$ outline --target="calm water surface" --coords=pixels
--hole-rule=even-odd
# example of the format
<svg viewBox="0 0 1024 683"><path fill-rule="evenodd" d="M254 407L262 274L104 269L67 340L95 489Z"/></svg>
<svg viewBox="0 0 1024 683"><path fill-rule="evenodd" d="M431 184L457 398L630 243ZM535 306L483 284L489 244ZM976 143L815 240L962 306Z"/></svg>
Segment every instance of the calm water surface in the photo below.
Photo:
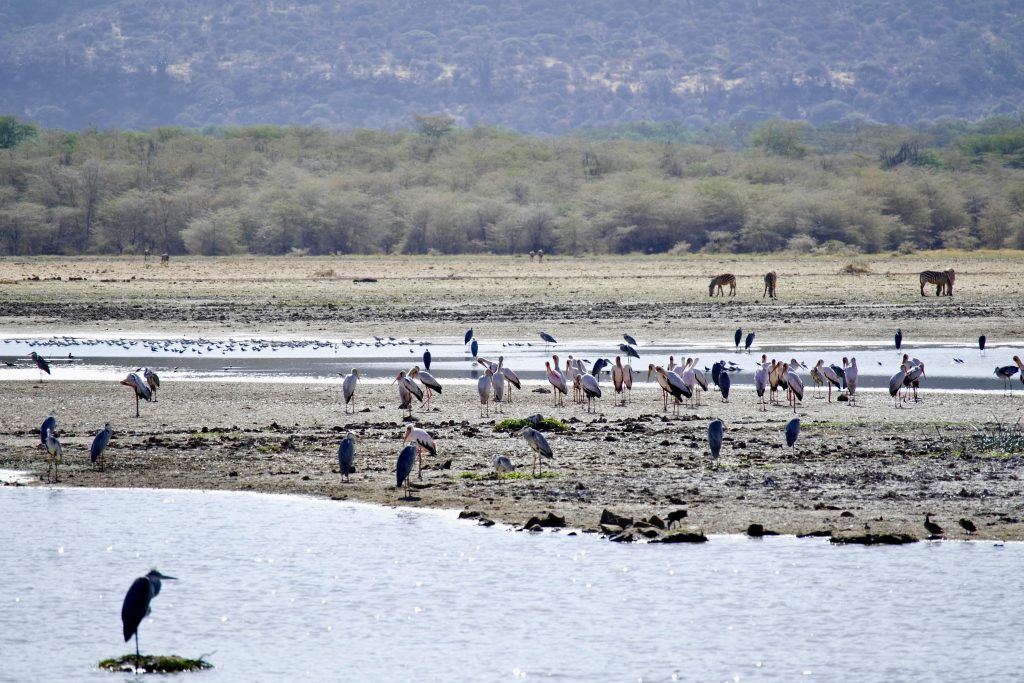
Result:
<svg viewBox="0 0 1024 683"><path fill-rule="evenodd" d="M0 548L0 680L134 680L133 675L105 673L93 668L100 659L129 651L120 636L120 604L131 581L154 566L182 580L167 583L140 629L142 651L207 657L217 668L193 678L202 681L340 680L351 681L494 681L532 679L567 681L957 681L1017 681L1024 675L1024 656L1018 647L1024 623L1024 544L924 543L898 548L833 547L817 539L716 537L701 547L620 546L581 535L516 533L500 527L482 529L446 513L408 511L281 496L149 490L35 489L0 487L0 517L5 533Z"/></svg>

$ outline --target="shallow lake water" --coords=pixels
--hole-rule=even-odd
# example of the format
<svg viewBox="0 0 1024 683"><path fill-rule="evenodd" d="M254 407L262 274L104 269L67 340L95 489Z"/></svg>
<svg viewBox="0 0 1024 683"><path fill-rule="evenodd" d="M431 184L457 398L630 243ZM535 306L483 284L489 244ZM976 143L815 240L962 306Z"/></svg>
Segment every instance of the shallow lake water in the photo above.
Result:
<svg viewBox="0 0 1024 683"><path fill-rule="evenodd" d="M12 337L0 340L0 380L33 380L39 374L28 355L33 349L51 361L53 380L121 380L130 369L149 366L164 379L183 381L215 381L338 382L341 375L358 368L365 382L390 382L399 370L422 364L423 351L432 352L431 373L439 379L457 383L471 383L484 372L465 344L411 339L273 339L116 337ZM688 356L699 358L699 367L707 369L718 359L732 365L733 386L751 385L761 354L787 361L794 357L809 368L820 359L839 366L844 356L857 357L861 389L885 388L889 377L898 371L901 355L890 345L833 341L811 340L787 344L756 343L749 354L728 343L650 343L639 346L641 358L631 361L638 380L644 379L649 362L665 366L672 355L678 363ZM1022 348L994 343L982 355L975 345L924 343L906 344L902 350L925 363L926 376L921 385L929 389L968 391L1003 391L1003 382L992 374L995 366L1013 365L1012 356L1024 354ZM499 356L524 380L544 380L544 363L555 352L564 360L570 356L591 360L622 355L615 340L578 340L554 345L525 341L480 341L478 355L496 362ZM799 371L809 389L812 385L807 369ZM1013 389L1024 389L1018 377L1013 377Z"/></svg>
<svg viewBox="0 0 1024 683"><path fill-rule="evenodd" d="M194 677L202 681L494 681L532 679L567 681L831 681L1020 680L1024 657L1017 645L1024 623L1024 543L925 543L889 548L835 547L819 539L714 537L703 546L621 546L584 535L518 533L499 526L487 529L454 518L454 513L386 508L284 496L164 490L0 488L0 517L6 532L0 547L0 651L5 655L0 680L134 680L134 676L96 670L98 660L130 651L121 638L120 606L131 580L154 567L181 580L165 583L139 633L143 652L207 657L217 668Z"/></svg>

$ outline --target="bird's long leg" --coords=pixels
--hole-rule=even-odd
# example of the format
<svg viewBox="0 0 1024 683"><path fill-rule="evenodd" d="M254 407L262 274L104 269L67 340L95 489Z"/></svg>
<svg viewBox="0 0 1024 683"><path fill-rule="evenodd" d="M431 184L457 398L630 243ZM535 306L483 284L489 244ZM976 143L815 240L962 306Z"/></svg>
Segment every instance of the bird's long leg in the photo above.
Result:
<svg viewBox="0 0 1024 683"><path fill-rule="evenodd" d="M136 647L136 662L135 673L137 676L139 672L140 656L140 652L138 639L137 626L136 629L135 635Z"/></svg>
<svg viewBox="0 0 1024 683"><path fill-rule="evenodd" d="M418 478L422 480L422 462L421 447L417 445L418 469Z"/></svg>
<svg viewBox="0 0 1024 683"><path fill-rule="evenodd" d="M139 398L137 392L135 395L136 417L139 417Z"/></svg>

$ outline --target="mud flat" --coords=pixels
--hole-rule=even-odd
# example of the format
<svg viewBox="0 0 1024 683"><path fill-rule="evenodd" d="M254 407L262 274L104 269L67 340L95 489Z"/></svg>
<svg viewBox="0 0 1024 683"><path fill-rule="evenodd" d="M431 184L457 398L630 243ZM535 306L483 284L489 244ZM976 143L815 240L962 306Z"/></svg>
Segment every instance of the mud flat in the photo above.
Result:
<svg viewBox="0 0 1024 683"><path fill-rule="evenodd" d="M359 413L344 415L337 384L165 382L155 404L145 404L137 420L129 391L111 382L0 381L0 404L8 408L0 433L0 468L46 472L37 429L50 410L56 410L67 461L60 471L64 485L170 487L294 492L377 503L470 509L492 519L521 524L546 510L583 529L597 528L604 509L636 519L686 510L681 526L707 533L746 531L753 524L781 533L902 534L924 538L924 513L932 513L950 538L967 538L959 519L973 520L977 538L1024 540L1020 441L998 437L1024 415L1024 392L932 393L905 409L895 409L886 394L864 392L859 408L807 396L799 413L804 425L796 449L785 449L781 430L792 413L782 406L759 413L751 390L734 389L730 404L708 393L704 405L667 416L654 385L637 386L627 407L614 406L610 390L595 415L573 406L554 409L542 383L529 383L497 419L540 413L568 421L571 431L549 436L556 455L541 477L529 477L531 454L522 440L494 430L495 418L480 418L475 386L449 386L433 411L415 415L438 441L439 457L428 459L413 501L399 501L392 474L405 426L393 387L368 382L360 388ZM889 340L897 326L912 340L964 342L985 333L991 344L1024 345L1024 282L1020 277L1021 254L939 252L909 256L633 257L472 257L172 258L168 266L138 258L0 259L0 333L7 335L120 334L366 338L389 335L454 341L471 325L482 340L525 339L542 329L561 339L619 339L624 331L644 340L730 339L738 325L777 345L810 339ZM959 273L954 297L920 296L917 272L952 267ZM355 476L350 484L340 483L335 455L340 438L348 428L360 435ZM108 420L115 429L106 472L93 471L87 456L91 435ZM721 468L711 470L706 445L707 424L720 417L727 425ZM737 274L740 289L734 298L709 299L707 279L725 270ZM497 478L488 464L493 453L511 457L523 478ZM779 272L777 300L762 299L763 272Z"/></svg>

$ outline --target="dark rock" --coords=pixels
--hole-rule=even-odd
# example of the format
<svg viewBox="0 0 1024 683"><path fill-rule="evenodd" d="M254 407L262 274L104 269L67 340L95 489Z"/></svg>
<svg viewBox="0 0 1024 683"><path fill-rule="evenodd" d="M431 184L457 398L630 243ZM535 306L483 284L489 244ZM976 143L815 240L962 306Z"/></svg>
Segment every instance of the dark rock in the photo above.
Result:
<svg viewBox="0 0 1024 683"><path fill-rule="evenodd" d="M657 529L653 528L647 528L640 531L639 533L643 536L649 539L653 539L658 537L659 533Z"/></svg>
<svg viewBox="0 0 1024 683"><path fill-rule="evenodd" d="M483 516L481 512L468 510L464 510L459 513L458 519L475 519L480 518Z"/></svg>
<svg viewBox="0 0 1024 683"><path fill-rule="evenodd" d="M629 531L623 531L622 533L612 536L609 540L613 542L624 543L633 543L636 539L634 533Z"/></svg>
<svg viewBox="0 0 1024 683"><path fill-rule="evenodd" d="M445 461L440 465L440 469L445 470L450 470L452 465L452 461L450 459Z"/></svg>
<svg viewBox="0 0 1024 683"><path fill-rule="evenodd" d="M765 530L762 524L757 523L753 523L748 526L747 535L751 537L758 538L765 536Z"/></svg>
<svg viewBox="0 0 1024 683"><path fill-rule="evenodd" d="M851 511L844 511L838 516L845 518L851 518L855 516Z"/></svg>
<svg viewBox="0 0 1024 683"><path fill-rule="evenodd" d="M626 528L633 524L633 519L631 518L620 516L604 508L600 520L601 525L608 524L615 525Z"/></svg>
<svg viewBox="0 0 1024 683"><path fill-rule="evenodd" d="M651 515L646 521L652 526L661 529L666 529L666 523L660 518L656 515Z"/></svg>
<svg viewBox="0 0 1024 683"><path fill-rule="evenodd" d="M231 470L233 471L229 471L228 476L231 477L235 477L239 476L239 473L237 471Z"/></svg>
<svg viewBox="0 0 1024 683"><path fill-rule="evenodd" d="M532 393L545 394L550 394L552 390L544 387L539 387L533 390L532 389Z"/></svg>
<svg viewBox="0 0 1024 683"><path fill-rule="evenodd" d="M816 531L808 532L803 534L799 534L797 538L823 537L832 537L832 530L818 530Z"/></svg>
<svg viewBox="0 0 1024 683"><path fill-rule="evenodd" d="M600 524L599 528L601 533L609 535L615 535L620 533L623 531L623 527L617 525L611 524Z"/></svg>
<svg viewBox="0 0 1024 683"><path fill-rule="evenodd" d="M662 536L661 538L651 541L659 543L705 543L708 539L702 532L688 532L678 531Z"/></svg>
<svg viewBox="0 0 1024 683"><path fill-rule="evenodd" d="M488 518L484 517L480 517L478 521L478 525L486 527L494 526L495 522Z"/></svg>
<svg viewBox="0 0 1024 683"><path fill-rule="evenodd" d="M918 539L907 534L874 534L868 533L864 534L835 536L830 537L830 542L836 544L884 545L899 545L918 542Z"/></svg>
<svg viewBox="0 0 1024 683"><path fill-rule="evenodd" d="M527 531L534 532L541 532L543 531L543 527L542 527L538 524L533 524L533 525L525 527Z"/></svg>

